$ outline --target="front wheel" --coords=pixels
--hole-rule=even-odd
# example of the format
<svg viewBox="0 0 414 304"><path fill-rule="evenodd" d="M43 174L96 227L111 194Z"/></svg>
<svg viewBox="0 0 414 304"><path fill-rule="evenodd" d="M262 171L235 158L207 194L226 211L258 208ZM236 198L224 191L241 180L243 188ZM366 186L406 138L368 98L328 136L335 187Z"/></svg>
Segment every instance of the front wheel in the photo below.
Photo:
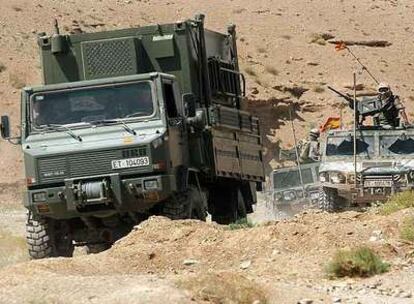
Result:
<svg viewBox="0 0 414 304"><path fill-rule="evenodd" d="M28 246L29 256L34 259L40 259L52 257L70 257L73 255L74 247L68 225L65 221L60 221L47 218L36 215L29 211L27 215L26 230L26 239Z"/></svg>
<svg viewBox="0 0 414 304"><path fill-rule="evenodd" d="M337 193L335 189L331 189L326 187L321 187L319 195L318 204L319 209L329 212L334 212L338 210L340 206L339 202L339 198Z"/></svg>

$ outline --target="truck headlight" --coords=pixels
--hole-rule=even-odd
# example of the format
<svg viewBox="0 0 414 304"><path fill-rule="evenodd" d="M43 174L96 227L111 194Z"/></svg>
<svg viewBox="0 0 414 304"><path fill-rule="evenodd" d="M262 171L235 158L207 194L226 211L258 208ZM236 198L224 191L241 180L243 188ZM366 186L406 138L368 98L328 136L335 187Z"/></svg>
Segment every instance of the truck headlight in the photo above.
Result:
<svg viewBox="0 0 414 304"><path fill-rule="evenodd" d="M292 191L285 191L283 194L283 199L287 201L290 201L295 199L296 197L295 193Z"/></svg>
<svg viewBox="0 0 414 304"><path fill-rule="evenodd" d="M349 174L347 180L349 184L354 184L355 182L355 174Z"/></svg>
<svg viewBox="0 0 414 304"><path fill-rule="evenodd" d="M331 182L337 184L344 183L346 179L344 175L342 173L336 172L330 172L329 177Z"/></svg>
<svg viewBox="0 0 414 304"><path fill-rule="evenodd" d="M32 196L33 202L45 202L47 198L46 192L35 192L37 193L33 193Z"/></svg>
<svg viewBox="0 0 414 304"><path fill-rule="evenodd" d="M327 182L328 180L328 174L325 172L323 172L319 174L319 178L320 182Z"/></svg>
<svg viewBox="0 0 414 304"><path fill-rule="evenodd" d="M144 183L144 187L146 190L150 190L157 189L158 187L158 182L155 178L154 180L145 180Z"/></svg>

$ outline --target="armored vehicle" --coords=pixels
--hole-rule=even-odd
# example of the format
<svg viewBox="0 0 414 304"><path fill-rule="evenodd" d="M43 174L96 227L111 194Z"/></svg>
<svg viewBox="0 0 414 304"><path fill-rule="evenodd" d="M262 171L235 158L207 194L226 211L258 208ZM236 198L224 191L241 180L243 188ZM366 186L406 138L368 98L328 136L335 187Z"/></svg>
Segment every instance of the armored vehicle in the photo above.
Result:
<svg viewBox="0 0 414 304"><path fill-rule="evenodd" d="M308 164L302 164L300 167L303 183L302 185L298 166L295 166L283 168L272 171L271 176L271 200L276 208L281 211L292 212L298 211L305 206L310 206L317 205L319 194L319 162L316 162Z"/></svg>
<svg viewBox="0 0 414 304"><path fill-rule="evenodd" d="M330 131L322 138L321 147L322 158L319 173L321 185L321 192L319 198L319 207L324 210L333 211L355 205L362 205L386 200L389 196L397 192L414 188L414 128L384 129L380 127L362 127L356 131L356 169L354 165L354 144L353 131L337 130Z"/></svg>
<svg viewBox="0 0 414 304"><path fill-rule="evenodd" d="M21 121L21 143L24 155L27 189L24 205L28 209L27 234L30 255L34 258L72 255L74 245L85 245L93 252L105 248L130 231L135 224L151 215L164 215L174 219L194 218L204 220L208 211L215 222L226 224L247 216L256 200L256 190L264 179L262 145L258 119L240 109L245 91L245 80L238 67L235 26L229 26L226 34L204 30L204 15L197 15L195 19L176 23L93 33L65 35L59 33L58 26L52 35L41 34L38 39L44 85L24 88L22 92ZM9 118L3 117L6 127ZM5 128L4 135L10 133Z"/></svg>

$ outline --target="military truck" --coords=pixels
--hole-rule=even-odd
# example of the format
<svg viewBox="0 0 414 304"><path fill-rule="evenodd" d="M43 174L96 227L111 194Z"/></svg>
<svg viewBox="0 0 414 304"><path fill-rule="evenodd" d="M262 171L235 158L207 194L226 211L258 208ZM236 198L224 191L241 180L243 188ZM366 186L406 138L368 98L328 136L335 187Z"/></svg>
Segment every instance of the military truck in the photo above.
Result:
<svg viewBox="0 0 414 304"><path fill-rule="evenodd" d="M319 194L319 162L313 162L315 163L303 164L300 166L303 183L302 185L298 166L287 167L279 169L273 170L271 174L271 193L270 191L271 200L277 210L289 213L294 213L306 206L317 206Z"/></svg>
<svg viewBox="0 0 414 304"><path fill-rule="evenodd" d="M226 224L245 217L256 201L256 191L264 180L263 151L258 118L241 109L245 90L245 77L239 72L235 26L229 26L225 34L204 29L204 16L200 14L192 20L174 23L93 33L60 34L57 24L53 35L40 34L38 40L44 85L23 88L21 100L21 136L19 140L23 148L27 188L24 204L28 210L27 227L27 240L31 257L71 256L76 245L85 245L92 252L102 250L130 231L134 225L151 215L163 215L175 219L193 218L205 221L207 210L216 222ZM9 136L9 128L3 128L3 136ZM8 118L4 116L4 125L8 127Z"/></svg>
<svg viewBox="0 0 414 304"><path fill-rule="evenodd" d="M376 202L383 202L391 195L400 191L414 189L414 128L406 128L384 129L380 127L368 127L359 127L356 133L356 171L354 165L354 142L353 131L347 130L330 130L321 140L321 163L319 171L319 176L321 184L321 192L319 198L319 208L328 211L334 211L356 205L361 206Z"/></svg>

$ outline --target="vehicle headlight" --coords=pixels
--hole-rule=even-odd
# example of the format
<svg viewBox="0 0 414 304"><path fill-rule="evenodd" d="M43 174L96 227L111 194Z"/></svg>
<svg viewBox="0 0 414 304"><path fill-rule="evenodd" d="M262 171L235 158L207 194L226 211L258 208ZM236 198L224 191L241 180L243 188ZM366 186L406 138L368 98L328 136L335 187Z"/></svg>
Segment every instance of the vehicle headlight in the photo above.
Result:
<svg viewBox="0 0 414 304"><path fill-rule="evenodd" d="M333 183L339 184L340 183L344 183L346 179L344 175L342 173L336 172L332 172L329 174L330 180Z"/></svg>
<svg viewBox="0 0 414 304"><path fill-rule="evenodd" d="M282 199L282 194L280 193L275 193L274 196L274 200L278 200L277 201Z"/></svg>
<svg viewBox="0 0 414 304"><path fill-rule="evenodd" d="M408 174L408 178L409 182L414 182L414 170L410 171Z"/></svg>
<svg viewBox="0 0 414 304"><path fill-rule="evenodd" d="M349 174L347 180L349 184L354 184L355 182L355 174Z"/></svg>
<svg viewBox="0 0 414 304"><path fill-rule="evenodd" d="M290 201L295 199L296 197L295 193L292 191L287 191L283 193L283 199L287 201Z"/></svg>
<svg viewBox="0 0 414 304"><path fill-rule="evenodd" d="M328 174L325 172L319 174L319 178L320 182L327 182L328 180Z"/></svg>
<svg viewBox="0 0 414 304"><path fill-rule="evenodd" d="M45 202L47 198L46 192L35 192L37 193L33 193L32 196L33 202Z"/></svg>
<svg viewBox="0 0 414 304"><path fill-rule="evenodd" d="M158 187L158 182L155 178L154 180L145 180L144 183L144 188L147 190L157 189Z"/></svg>
<svg viewBox="0 0 414 304"><path fill-rule="evenodd" d="M160 137L152 141L152 144L155 149L162 145L163 141L164 140Z"/></svg>

